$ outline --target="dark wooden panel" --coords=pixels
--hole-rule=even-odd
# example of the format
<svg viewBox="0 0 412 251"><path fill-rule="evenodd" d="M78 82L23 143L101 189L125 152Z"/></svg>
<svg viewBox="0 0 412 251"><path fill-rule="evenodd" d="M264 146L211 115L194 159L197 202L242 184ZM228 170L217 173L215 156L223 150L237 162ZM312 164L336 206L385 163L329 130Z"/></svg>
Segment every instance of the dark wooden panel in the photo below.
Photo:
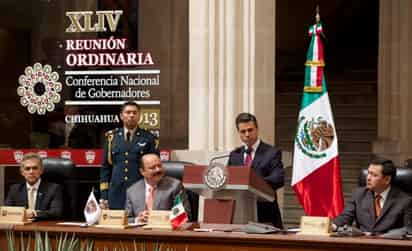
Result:
<svg viewBox="0 0 412 251"><path fill-rule="evenodd" d="M182 0L176 1L168 0L141 0L139 3L139 49L145 51L150 51L161 72L160 86L153 89L154 93L161 99L161 112L160 147L164 149L186 149L188 146L188 85L188 55L189 51L188 42L188 0Z"/></svg>
<svg viewBox="0 0 412 251"><path fill-rule="evenodd" d="M11 97L16 97L17 95L16 91L18 86L18 78L23 72L29 61L30 32L25 30L0 29L0 67L2 75L2 78L0 86L0 98L1 102L0 111L0 145L14 147L16 148L27 147L29 144L30 117L27 112L27 109L21 106L17 98L12 99Z"/></svg>

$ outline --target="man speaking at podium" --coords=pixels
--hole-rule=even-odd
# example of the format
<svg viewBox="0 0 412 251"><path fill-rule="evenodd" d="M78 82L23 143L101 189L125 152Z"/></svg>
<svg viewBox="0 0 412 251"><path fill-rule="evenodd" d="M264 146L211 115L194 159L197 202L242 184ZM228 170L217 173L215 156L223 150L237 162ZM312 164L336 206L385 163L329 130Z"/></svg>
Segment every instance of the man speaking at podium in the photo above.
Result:
<svg viewBox="0 0 412 251"><path fill-rule="evenodd" d="M267 183L272 187L276 193L276 190L284 185L284 171L281 159L281 151L266 143L259 139L258 132L258 125L256 117L249 113L240 113L236 119L236 127L243 145L233 150L230 154L228 165L238 165L251 166L257 175L262 176ZM275 227L282 228L282 220L277 202L276 200L272 202L258 202L257 208L258 212L258 218L259 222L271 222Z"/></svg>

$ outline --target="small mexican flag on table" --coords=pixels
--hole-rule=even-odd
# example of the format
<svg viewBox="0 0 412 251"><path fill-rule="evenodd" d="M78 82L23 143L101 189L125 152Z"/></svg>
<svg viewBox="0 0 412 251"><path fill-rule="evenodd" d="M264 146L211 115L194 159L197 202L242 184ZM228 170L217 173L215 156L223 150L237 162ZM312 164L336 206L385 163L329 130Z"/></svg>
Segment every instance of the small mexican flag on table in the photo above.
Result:
<svg viewBox="0 0 412 251"><path fill-rule="evenodd" d="M171 208L170 219L173 229L177 229L178 228L182 225L188 221L188 216L184 208L181 196L181 193L179 193L176 197L175 199L173 208L172 209Z"/></svg>

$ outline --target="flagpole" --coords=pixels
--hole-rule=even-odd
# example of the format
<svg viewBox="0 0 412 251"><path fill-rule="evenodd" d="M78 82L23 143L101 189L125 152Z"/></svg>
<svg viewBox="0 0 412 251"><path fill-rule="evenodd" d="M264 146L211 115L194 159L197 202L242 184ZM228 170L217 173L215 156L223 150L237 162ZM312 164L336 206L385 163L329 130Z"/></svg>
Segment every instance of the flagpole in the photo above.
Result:
<svg viewBox="0 0 412 251"><path fill-rule="evenodd" d="M325 80L324 75L324 69L325 65L324 58L323 42L324 37L322 23L320 20L320 10L319 5L316 5L315 14L315 23L309 27L309 35L311 39L307 53L307 59L305 63L305 73L303 93L294 147L293 169L291 185L296 193L298 199L305 211L305 214L311 216L321 216L334 218L342 212L343 208L343 196L341 183L339 159L337 136ZM328 133L322 132L327 129Z"/></svg>

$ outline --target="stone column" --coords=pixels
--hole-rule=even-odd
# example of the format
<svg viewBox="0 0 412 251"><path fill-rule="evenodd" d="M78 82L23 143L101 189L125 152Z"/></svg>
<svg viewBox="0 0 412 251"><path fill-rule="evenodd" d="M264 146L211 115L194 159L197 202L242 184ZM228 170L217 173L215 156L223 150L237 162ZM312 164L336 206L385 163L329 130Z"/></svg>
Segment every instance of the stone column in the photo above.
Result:
<svg viewBox="0 0 412 251"><path fill-rule="evenodd" d="M190 59L189 86L190 90L189 131L189 150L214 151L227 151L240 144L235 127L235 116L241 112L250 112L257 115L259 122L261 135L268 143L274 143L274 117L275 89L274 85L275 41L275 2L271 0L192 0L189 5Z"/></svg>
<svg viewBox="0 0 412 251"><path fill-rule="evenodd" d="M274 144L275 118L275 1L271 0L190 0L189 5L189 146L189 151L176 151L172 158L190 161L200 164L208 164L210 158L216 155L227 153L240 144L235 125L235 116L241 112L249 112L255 114L259 121L259 129L260 135L267 143ZM283 190L278 190L278 204L283 205ZM202 220L202 212L199 212L199 220ZM222 163L226 163L227 159L222 159Z"/></svg>
<svg viewBox="0 0 412 251"><path fill-rule="evenodd" d="M378 155L393 159L397 165L402 164L405 159L412 157L412 117L409 111L412 106L412 88L410 84L412 80L412 16L412 2L409 0L380 0L379 48L378 71L378 139L373 145L373 152Z"/></svg>

